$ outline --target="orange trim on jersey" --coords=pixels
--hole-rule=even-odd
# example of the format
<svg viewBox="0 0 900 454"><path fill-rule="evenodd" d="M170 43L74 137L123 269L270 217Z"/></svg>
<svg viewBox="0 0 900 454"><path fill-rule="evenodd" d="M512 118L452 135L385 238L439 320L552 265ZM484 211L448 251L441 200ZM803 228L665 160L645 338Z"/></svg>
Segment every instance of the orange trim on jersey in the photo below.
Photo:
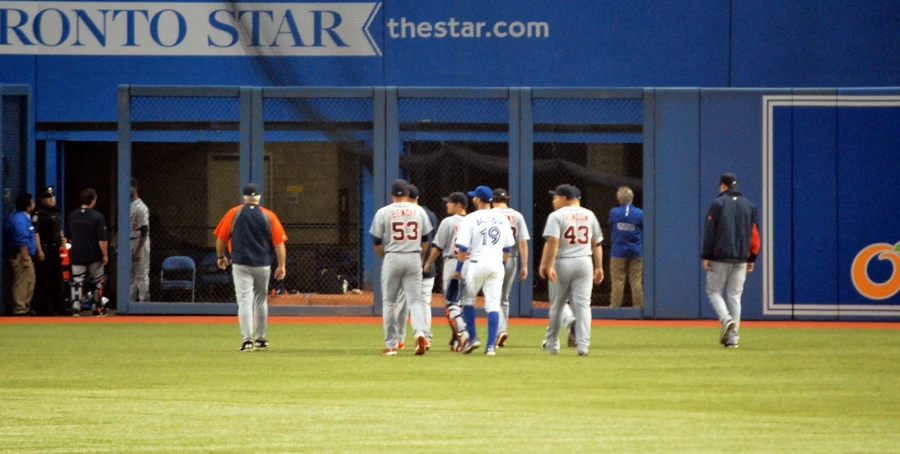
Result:
<svg viewBox="0 0 900 454"><path fill-rule="evenodd" d="M273 247L283 243L287 241L288 238L282 224L279 219L275 213L263 207L260 207L265 214L269 217L271 223L272 237L272 241Z"/></svg>
<svg viewBox="0 0 900 454"><path fill-rule="evenodd" d="M750 250L752 255L758 255L760 251L761 245L760 237L758 231L757 226L754 222L752 225L752 234L750 246Z"/></svg>
<svg viewBox="0 0 900 454"><path fill-rule="evenodd" d="M231 229L234 217L238 210L244 206L240 205L228 211L219 223L213 234L219 239L223 241L229 241L231 237Z"/></svg>

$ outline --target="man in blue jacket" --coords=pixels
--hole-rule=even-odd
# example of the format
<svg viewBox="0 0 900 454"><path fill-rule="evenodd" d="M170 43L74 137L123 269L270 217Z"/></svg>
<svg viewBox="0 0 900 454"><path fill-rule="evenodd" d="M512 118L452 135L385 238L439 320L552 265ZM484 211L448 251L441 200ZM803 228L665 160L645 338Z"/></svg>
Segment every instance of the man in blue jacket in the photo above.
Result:
<svg viewBox="0 0 900 454"><path fill-rule="evenodd" d="M13 306L13 315L32 315L31 306L34 290L36 277L32 257L37 253L37 247L32 217L35 204L31 194L26 193L18 196L16 200L16 210L10 214L6 221L4 230L5 236L5 248L14 276L12 293L14 308Z"/></svg>
<svg viewBox="0 0 900 454"><path fill-rule="evenodd" d="M754 263L760 251L760 239L758 231L758 213L756 208L737 191L737 177L731 173L724 173L719 179L720 195L712 201L705 219L703 242L701 256L703 267L707 272L707 294L722 326L720 334L720 343L727 348L737 348L739 336L738 332L741 314L741 297L747 273L752 272L754 268ZM724 289L727 300L721 295Z"/></svg>
<svg viewBox="0 0 900 454"><path fill-rule="evenodd" d="M625 280L627 276L630 285L632 297L632 306L638 308L643 306L642 277L643 266L642 261L643 249L642 244L643 214L642 210L632 205L634 198L634 193L628 186L618 187L617 198L620 206L610 210L609 221L612 237L610 272L612 280L611 302L609 307L617 308L622 306Z"/></svg>

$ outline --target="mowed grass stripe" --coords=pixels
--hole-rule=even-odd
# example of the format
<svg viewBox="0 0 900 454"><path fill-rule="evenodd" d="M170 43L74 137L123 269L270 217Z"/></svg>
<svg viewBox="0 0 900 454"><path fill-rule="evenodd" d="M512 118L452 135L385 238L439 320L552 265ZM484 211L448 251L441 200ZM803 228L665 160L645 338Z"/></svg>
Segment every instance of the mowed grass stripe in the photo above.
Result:
<svg viewBox="0 0 900 454"><path fill-rule="evenodd" d="M109 325L0 325L0 422L0 451L9 452L737 452L896 452L900 442L900 392L895 384L900 367L900 339L890 330L744 328L739 350L719 348L715 328L595 327L590 357L577 357L572 348L552 357L540 350L542 327L513 325L508 348L501 349L495 358L446 352L447 328L436 325L433 350L417 358L409 347L397 357L381 357L381 327L373 325L274 325L269 328L270 351L237 353L240 342L237 325Z"/></svg>

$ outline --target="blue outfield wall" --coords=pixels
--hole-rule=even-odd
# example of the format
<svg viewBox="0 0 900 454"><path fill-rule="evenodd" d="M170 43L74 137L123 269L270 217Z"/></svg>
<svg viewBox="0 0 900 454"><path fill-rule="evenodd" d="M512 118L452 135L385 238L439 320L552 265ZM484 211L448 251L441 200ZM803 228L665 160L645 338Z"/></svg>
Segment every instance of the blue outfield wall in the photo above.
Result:
<svg viewBox="0 0 900 454"><path fill-rule="evenodd" d="M643 311L594 309L595 317L679 319L716 318L705 293L706 277L699 260L703 218L711 200L718 195L718 176L726 170L738 174L740 191L759 208L762 249L757 265L746 281L743 297L743 319L896 319L900 314L900 213L890 208L900 203L900 195L889 187L900 168L896 153L900 146L900 89L677 89L609 90L587 89L415 89L375 88L374 173L361 175L363 206L375 209L386 204L386 183L399 174L401 151L400 115L412 107L425 108L431 103L406 104L410 99L449 99L465 108L467 96L507 101L509 106L487 118L483 111L473 113L479 120L510 124L510 186L518 196L513 202L532 223L533 178L529 170L533 151L534 125L571 121L563 116L535 113L535 108L555 99L617 99L602 106L643 105L643 115L608 112L596 118L642 120L644 146L645 274L646 304ZM545 316L547 311L531 308L530 279L518 288L521 299L513 303L513 314ZM364 255L368 273L377 281L379 263L367 248ZM252 155L262 144L242 146L242 154ZM242 116L242 125L258 121L252 112ZM442 113L444 121L462 121L467 118ZM162 310L133 304L137 312ZM432 110L415 111L415 117L432 116ZM370 311L380 313L378 294ZM532 270L541 252L534 250ZM120 177L120 186L127 189L127 179ZM468 99L474 107L482 101Z"/></svg>
<svg viewBox="0 0 900 454"><path fill-rule="evenodd" d="M738 173L739 189L760 209L763 250L755 271L748 276L743 295L744 319L896 319L900 314L900 237L900 213L889 208L900 203L900 194L888 189L900 167L895 151L900 149L900 90L880 89L773 90L655 89L653 172L644 176L653 179L654 214L654 278L645 285L652 285L656 301L651 316L658 318L716 318L705 294L705 273L698 267L702 220L710 201L718 194L717 177L726 170ZM857 277L853 278L854 261L867 246L879 250L869 261L856 263Z"/></svg>

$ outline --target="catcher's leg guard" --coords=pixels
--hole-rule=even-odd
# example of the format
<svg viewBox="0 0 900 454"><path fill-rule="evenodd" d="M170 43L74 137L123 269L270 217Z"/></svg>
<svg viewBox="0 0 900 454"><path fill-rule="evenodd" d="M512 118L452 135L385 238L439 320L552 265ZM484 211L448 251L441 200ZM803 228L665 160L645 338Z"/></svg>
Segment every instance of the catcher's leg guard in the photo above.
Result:
<svg viewBox="0 0 900 454"><path fill-rule="evenodd" d="M463 319L463 312L461 306L457 304L449 304L445 306L445 314L448 320L448 322L451 328L452 334L451 344L458 341L460 332L465 330L465 323Z"/></svg>

